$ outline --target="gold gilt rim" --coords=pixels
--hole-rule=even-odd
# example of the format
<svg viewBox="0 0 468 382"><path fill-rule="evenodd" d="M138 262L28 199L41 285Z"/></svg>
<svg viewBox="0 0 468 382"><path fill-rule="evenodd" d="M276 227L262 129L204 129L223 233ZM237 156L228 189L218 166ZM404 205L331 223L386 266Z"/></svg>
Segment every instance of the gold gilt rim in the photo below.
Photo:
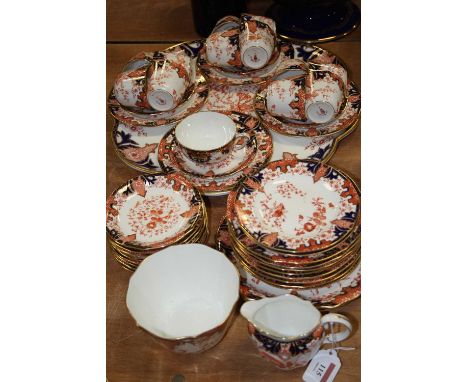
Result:
<svg viewBox="0 0 468 382"><path fill-rule="evenodd" d="M111 135L111 140L114 150L121 161L128 166L133 169L138 171L143 172L148 175L154 175L165 174L161 167L158 160L157 164L160 170L152 170L134 163L124 157L117 145L114 138L115 133L120 123L127 125L119 120L114 118L114 124L112 129L110 133ZM158 145L159 148L159 142Z"/></svg>
<svg viewBox="0 0 468 382"><path fill-rule="evenodd" d="M311 274L319 272L335 266L349 257L353 256L360 246L360 239L359 241L355 243L340 255L326 262L309 266L305 265L301 267L297 265L293 266L290 266L279 264L278 265L266 262L264 259L249 252L244 249L239 247L236 243L232 242L231 246L244 257L245 261L248 262L250 257L254 262L258 262L261 267L264 268L270 269L277 272L293 274Z"/></svg>
<svg viewBox="0 0 468 382"><path fill-rule="evenodd" d="M242 258L244 262L252 268L258 271L258 273L262 273L266 276L275 277L275 280L287 283L294 283L307 284L310 282L320 281L324 277L332 277L336 274L338 274L344 269L349 266L350 262L355 260L361 246L358 246L345 257L337 264L334 264L327 268L316 270L312 273L305 270L303 272L295 271L273 269L265 267L258 263L254 263L247 260L241 252L237 248L233 247L231 248Z"/></svg>
<svg viewBox="0 0 468 382"><path fill-rule="evenodd" d="M165 247L149 251L141 252L137 251L133 251L121 246L117 243L113 241L109 240L110 245L118 250L123 254L126 254L130 256L136 256L134 257L144 258L162 249L167 248ZM198 230L193 232L190 236L188 236L179 242L175 243L174 245L182 244L198 239L204 235L208 230L208 221L206 218L204 223L199 226Z"/></svg>
<svg viewBox="0 0 468 382"><path fill-rule="evenodd" d="M206 211L205 206L204 200L201 194L197 188L189 180L182 176L183 175L178 174L192 189L194 193L200 201L200 207L195 218L190 226L186 230L181 232L180 237L173 242L164 244L163 246L149 247L144 247L128 243L118 243L123 247L131 250L140 251L146 251L155 249L155 250L180 241L195 230L200 219ZM115 189L110 195L114 195L131 180L138 178L141 175L137 175ZM151 174L157 176L167 176L168 174L164 173L159 174ZM106 232L109 238L111 236L106 228ZM111 238L112 241L116 242L117 241Z"/></svg>
<svg viewBox="0 0 468 382"><path fill-rule="evenodd" d="M360 254L357 258L350 266L343 270L341 274L336 275L336 277L327 279L319 283L315 283L312 285L307 285L289 284L279 283L267 277L266 278L262 275L260 275L243 262L236 256L235 257L236 252L234 250L233 252L236 261L238 261L240 266L246 271L253 276L264 282L269 285L285 289L314 289L322 287L333 283L344 278L350 274L356 267L360 260Z"/></svg>
<svg viewBox="0 0 468 382"><path fill-rule="evenodd" d="M361 234L357 232L360 226L360 220L354 231L352 232L357 234L356 238L352 239L354 240L346 246L335 253L316 258L310 259L310 262L306 265L318 265L334 259L342 254L347 251L354 246L359 239L360 241ZM239 246L243 248L250 253L254 253L261 258L267 261L271 264L276 264L281 265L276 262L269 260L269 255L264 256L260 253L256 252L252 249L248 247L238 239L236 235L235 230L231 222L227 218L226 220L228 228L228 232L232 240L234 240ZM281 253L277 254L281 256L285 255Z"/></svg>
<svg viewBox="0 0 468 382"><path fill-rule="evenodd" d="M259 149L258 146L258 142L254 131L253 129L249 131L251 139L253 138L255 142L253 146L254 150L247 159L241 162L240 166L228 172L220 174L213 176L207 176L203 174L199 174L189 171L185 169L180 165L178 161L176 161L178 165L177 169L183 173L195 177L205 179L214 179L218 177L226 177L240 172L250 165L255 158ZM174 133L174 138L170 145L170 150L173 152L174 148L177 145L175 135L175 130ZM240 126L244 127L240 123L233 120L236 126ZM237 129L236 130L236 137L237 135ZM260 119L258 122L260 123ZM175 155L174 153L171 154ZM183 155L183 153L180 154ZM159 163L159 157L158 160Z"/></svg>
<svg viewBox="0 0 468 382"><path fill-rule="evenodd" d="M361 111L361 107L356 115L356 119L348 126L325 134L318 134L309 138L329 137L340 133L345 134L347 129L353 127L360 119ZM296 137L301 136L307 139L307 136L288 133L275 129L271 127L271 123L267 123L263 117L263 116L259 114L256 107L254 105L254 110L255 114L260 121L269 129L273 130L277 133L286 136ZM254 97L254 101L259 101L263 103L265 109L266 111L266 97L260 94L266 89L258 89ZM283 124L287 125L287 123L275 117L270 115L276 121ZM350 81L358 91L361 95L360 89L354 81ZM343 108L344 109L349 101L349 97L347 97L346 102Z"/></svg>
<svg viewBox="0 0 468 382"><path fill-rule="evenodd" d="M198 216L188 231L178 240L173 245L182 243L191 238L194 237L204 229L208 227L208 217L206 207L204 202ZM125 244L120 243L116 241L108 234L108 239L111 243L113 245L122 250L127 252L138 253L144 255L153 253L168 246L158 247L160 248L140 249L141 248L135 249Z"/></svg>
<svg viewBox="0 0 468 382"><path fill-rule="evenodd" d="M338 304L330 304L330 301L326 302L321 302L315 301L314 303L319 309L328 310L335 309L345 305L359 298L360 297L360 293L349 299ZM216 248L221 252L228 258L229 258L226 254L223 249L223 245L220 239L221 226L225 220L227 221L226 216L223 216L220 221L217 227L216 234ZM269 297L262 292L257 292L260 296L255 297L250 294L250 297L246 295L241 293L241 296L244 301L251 301L256 300L263 297ZM248 289L251 294L252 287L245 282L240 284ZM358 261L354 268L353 268L349 274L353 271L360 265L360 261ZM276 286L267 282L266 282L267 286L268 285ZM295 288L286 287L286 289L293 289Z"/></svg>
<svg viewBox="0 0 468 382"><path fill-rule="evenodd" d="M238 221L239 226L248 238L249 238L258 245L269 250L282 253L298 255L303 254L310 254L332 249L347 238L355 230L358 223L360 224L361 209L361 203L359 203L358 215L353 223L353 226L344 234L328 246L317 250L307 251L287 250L280 248L274 248L263 244L252 235L239 219L235 210L233 211ZM329 167L330 167L352 183L361 198L361 191L356 181L345 171L340 168L330 164L324 164ZM243 178L236 188L233 203L234 204L238 197L241 188L245 187L244 182L247 179ZM297 162L301 163L324 163L320 161L308 159L298 159ZM268 163L270 164L275 162L275 161ZM277 161L282 161L281 159Z"/></svg>
<svg viewBox="0 0 468 382"><path fill-rule="evenodd" d="M295 274L291 274L287 272L276 271L263 268L260 267L260 265L251 264L234 248L233 248L238 256L247 265L252 269L256 269L257 273L262 274L266 277L271 277L275 279L275 281L280 282L305 285L316 282L315 279L319 282L325 277L325 279L332 278L339 274L350 266L350 264L354 262L358 255L360 247L355 252L351 253L351 256L344 261L344 263L334 269L326 270L322 273L311 275Z"/></svg>
<svg viewBox="0 0 468 382"><path fill-rule="evenodd" d="M134 271L145 258L137 260L133 258L129 258L129 255L125 255L111 244L111 247L114 257L121 266L126 269L130 271ZM200 237L194 238L194 240L188 242L191 243L197 242L200 243L206 243L209 237L209 232L207 228L206 230L202 231ZM177 244L183 244L182 242ZM158 251L154 252L155 253ZM151 255L153 254L148 254Z"/></svg>

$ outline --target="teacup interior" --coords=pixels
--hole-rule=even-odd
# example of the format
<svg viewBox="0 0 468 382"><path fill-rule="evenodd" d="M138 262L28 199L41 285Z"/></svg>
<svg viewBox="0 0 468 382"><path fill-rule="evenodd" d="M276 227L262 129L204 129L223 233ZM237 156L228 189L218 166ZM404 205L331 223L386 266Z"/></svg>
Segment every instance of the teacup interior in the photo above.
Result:
<svg viewBox="0 0 468 382"><path fill-rule="evenodd" d="M283 300L269 303L260 308L253 316L253 321L258 328L278 337L295 337L305 335L317 326L320 321L320 313L313 307L303 303L292 300Z"/></svg>
<svg viewBox="0 0 468 382"><path fill-rule="evenodd" d="M132 71L149 65L150 64L149 61L148 61L144 59L138 59L140 60L135 60L130 62L125 66L123 70L124 72L128 71Z"/></svg>
<svg viewBox="0 0 468 382"><path fill-rule="evenodd" d="M211 329L223 323L229 315L234 304L238 298L239 278L238 273L229 261L219 252L206 246L198 244L172 246L149 257L143 262L131 278L127 295L127 305L132 315L140 326L160 337L172 339L189 336L195 336Z"/></svg>
<svg viewBox="0 0 468 382"><path fill-rule="evenodd" d="M216 149L221 147L232 141L236 133L236 125L229 117L221 113L213 112L199 112L191 115L180 122L175 129L175 136L177 141L184 147L194 150L207 151Z"/></svg>

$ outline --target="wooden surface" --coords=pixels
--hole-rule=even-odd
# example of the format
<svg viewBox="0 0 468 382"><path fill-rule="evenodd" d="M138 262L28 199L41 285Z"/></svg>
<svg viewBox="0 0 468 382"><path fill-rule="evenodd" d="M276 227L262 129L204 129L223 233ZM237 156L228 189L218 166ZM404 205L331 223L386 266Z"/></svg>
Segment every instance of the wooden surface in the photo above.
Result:
<svg viewBox="0 0 468 382"><path fill-rule="evenodd" d="M165 42L170 41L177 42L200 38L195 30L191 10L191 0L186 0L107 0L107 41L112 42L141 41L152 42ZM247 10L252 13L262 15L274 1L270 0L247 0ZM360 26L351 34L345 37L341 41L360 41ZM360 0L356 0L355 2L360 8Z"/></svg>
<svg viewBox="0 0 468 382"><path fill-rule="evenodd" d="M303 368L287 372L278 370L270 363L260 358L247 333L245 321L238 313L226 336L221 343L204 353L196 355L179 355L169 352L161 347L148 334L137 328L126 307L125 299L128 282L131 273L121 268L112 257L109 246L107 252L107 380L111 382L133 382L170 381L178 374L183 375L186 381L250 381L254 382L287 381L302 381ZM356 347L354 351L340 351L342 367L335 381L340 382L360 382L360 299L336 311L350 316L355 328L353 335L342 345ZM169 41L195 37L191 24L178 22L182 29L174 30L174 24L169 22L153 23L153 29L148 31L146 22L152 19L148 14L140 24L128 21L127 40L135 39L150 40L156 38L152 33L157 33L157 39L165 39ZM107 49L107 94L116 75L130 57L142 50L160 50L172 44L108 44ZM344 169L358 180L360 179L360 128L342 142L330 162ZM107 112L107 194L138 173L121 162L113 150L110 138L113 120ZM352 73L351 77L360 85L360 41L355 41L351 35L349 39L319 45L339 55L347 64ZM144 2L139 0L132 2L141 14L145 14L145 9L156 8L167 14L174 14L174 9L184 9L181 19L187 21L191 15L186 1L160 1ZM210 244L214 243L214 232L225 210L226 197L205 197L208 210L210 229ZM112 39L122 39L126 34L117 28L115 22L116 4L124 4L123 0L108 0L108 36Z"/></svg>

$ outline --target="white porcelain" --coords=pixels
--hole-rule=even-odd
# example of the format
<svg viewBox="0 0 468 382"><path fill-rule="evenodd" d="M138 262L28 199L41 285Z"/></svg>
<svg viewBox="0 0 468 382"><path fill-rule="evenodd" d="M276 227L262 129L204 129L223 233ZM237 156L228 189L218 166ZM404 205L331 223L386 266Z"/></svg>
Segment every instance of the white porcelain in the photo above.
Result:
<svg viewBox="0 0 468 382"><path fill-rule="evenodd" d="M241 27L239 37L240 55L243 65L252 69L258 69L263 67L267 64L271 57L275 48L276 42L276 36L275 38L276 29L274 21L268 18L260 16L246 15L247 14L241 16Z"/></svg>
<svg viewBox="0 0 468 382"><path fill-rule="evenodd" d="M221 340L227 329L228 320L238 299L239 275L233 264L221 253L207 246L199 244L186 244L172 246L146 258L140 265L130 279L126 300L128 309L138 325L155 336L166 346L175 352L186 353L199 352L211 348Z"/></svg>
<svg viewBox="0 0 468 382"><path fill-rule="evenodd" d="M164 58L160 60L156 60L152 65L148 73L147 100L150 106L158 111L165 111L172 110L180 104L187 88L190 84L195 72L195 61L183 52L169 52L164 52Z"/></svg>
<svg viewBox="0 0 468 382"><path fill-rule="evenodd" d="M206 57L208 62L217 66L227 68L231 68L239 66L240 62L236 62L236 54L238 54L239 46L235 38L232 38L240 33L238 26L226 29L222 28L216 32L212 32L206 40L205 47L206 45Z"/></svg>
<svg viewBox="0 0 468 382"><path fill-rule="evenodd" d="M298 77L281 79L272 81L268 86L266 90L266 105L268 110L271 115L298 120L306 120L307 116L306 114L307 104L306 98L310 93L309 89L306 85L306 77L300 74Z"/></svg>
<svg viewBox="0 0 468 382"><path fill-rule="evenodd" d="M318 137L311 137L313 138L298 136L289 136L280 134L272 130L270 130L274 142L273 149L273 153L270 161L280 160L285 158L285 154L288 155L294 156L299 159L308 159L323 160L328 157L331 152L333 151L337 144L337 140L334 136Z"/></svg>
<svg viewBox="0 0 468 382"><path fill-rule="evenodd" d="M248 320L248 330L261 356L275 364L279 368L288 370L304 366L313 358L323 344L342 341L349 337L352 331L352 324L345 316L333 313L322 316L318 310L311 302L303 300L296 296L288 295L245 302L241 308L241 315ZM325 334L325 331L335 324L343 325L343 330Z"/></svg>
<svg viewBox="0 0 468 382"><path fill-rule="evenodd" d="M271 19L266 17L243 14L241 17L241 30L239 36L240 54L242 62L246 67L253 69L258 69L264 67L269 61L275 48L276 42L276 27L275 22Z"/></svg>
<svg viewBox="0 0 468 382"><path fill-rule="evenodd" d="M134 60L128 63L120 74L119 74L114 82L114 93L117 100L122 106L134 108L144 108L146 97L145 91L146 83L146 72L150 62L145 59L137 59L139 60Z"/></svg>
<svg viewBox="0 0 468 382"><path fill-rule="evenodd" d="M175 138L178 145L187 157L197 162L208 163L216 163L228 157L234 145L236 136L236 125L232 119L222 113L216 112L199 112L191 115L182 120L175 128Z"/></svg>
<svg viewBox="0 0 468 382"><path fill-rule="evenodd" d="M323 124L329 122L335 118L343 101L344 94L338 82L329 77L325 77L327 78L314 80L312 83L311 90L312 94L309 102L306 108L306 113L309 120L315 123Z"/></svg>

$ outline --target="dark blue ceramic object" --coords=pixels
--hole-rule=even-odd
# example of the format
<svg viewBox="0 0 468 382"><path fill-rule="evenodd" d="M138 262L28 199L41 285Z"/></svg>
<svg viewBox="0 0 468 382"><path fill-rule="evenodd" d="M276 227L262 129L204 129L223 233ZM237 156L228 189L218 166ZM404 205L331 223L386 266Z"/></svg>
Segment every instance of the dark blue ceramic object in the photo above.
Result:
<svg viewBox="0 0 468 382"><path fill-rule="evenodd" d="M346 0L275 0L275 3L266 11L266 16L270 17L275 20L276 24L277 32L283 38L294 40L312 42L320 42L333 40L344 36L348 34L358 26L360 22L360 10L352 1Z"/></svg>

